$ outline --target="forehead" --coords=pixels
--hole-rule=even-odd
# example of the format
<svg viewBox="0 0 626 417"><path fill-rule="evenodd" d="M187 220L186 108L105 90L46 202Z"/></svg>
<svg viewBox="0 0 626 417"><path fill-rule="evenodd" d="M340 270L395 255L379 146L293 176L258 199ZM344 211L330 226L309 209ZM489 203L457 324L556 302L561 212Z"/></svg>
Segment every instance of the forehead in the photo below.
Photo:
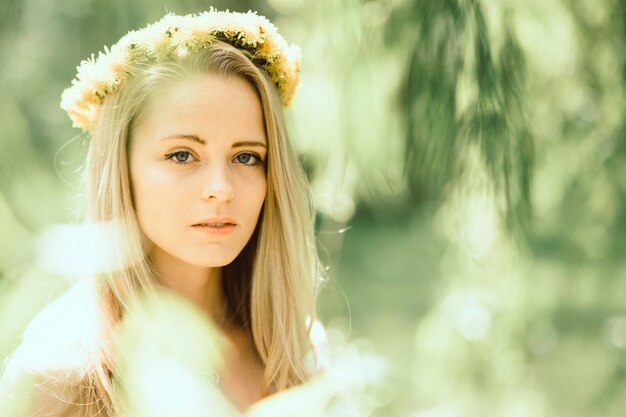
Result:
<svg viewBox="0 0 626 417"><path fill-rule="evenodd" d="M147 113L133 130L133 136L155 138L177 134L193 134L209 139L231 141L246 139L266 142L263 112L258 94L250 83L240 77L211 74L204 74L172 84L156 94Z"/></svg>

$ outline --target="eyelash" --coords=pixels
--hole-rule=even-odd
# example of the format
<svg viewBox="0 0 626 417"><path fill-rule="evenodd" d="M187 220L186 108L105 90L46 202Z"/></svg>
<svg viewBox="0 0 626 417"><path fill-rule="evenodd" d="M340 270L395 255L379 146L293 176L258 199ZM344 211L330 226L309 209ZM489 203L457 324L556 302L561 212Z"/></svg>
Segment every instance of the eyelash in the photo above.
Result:
<svg viewBox="0 0 626 417"><path fill-rule="evenodd" d="M241 164L249 166L263 165L264 161L261 159L260 155L254 152L243 152L238 154L235 157L235 159L243 155L248 155L256 161L251 164L245 163L240 162Z"/></svg>
<svg viewBox="0 0 626 417"><path fill-rule="evenodd" d="M175 156L181 154L186 154L191 155L191 153L187 151L177 151L166 155L166 159L178 165L187 165L191 162L181 162L177 160L176 160Z"/></svg>
<svg viewBox="0 0 626 417"><path fill-rule="evenodd" d="M262 165L265 161L261 159L260 155L254 152L243 152L238 154L233 158L235 159L243 155L249 155L257 161L251 164L245 163L241 163L242 165L251 166ZM185 151L177 151L166 155L166 159L171 161L177 165L188 165L192 162L179 162L174 156L181 154L186 154L192 156L191 152Z"/></svg>

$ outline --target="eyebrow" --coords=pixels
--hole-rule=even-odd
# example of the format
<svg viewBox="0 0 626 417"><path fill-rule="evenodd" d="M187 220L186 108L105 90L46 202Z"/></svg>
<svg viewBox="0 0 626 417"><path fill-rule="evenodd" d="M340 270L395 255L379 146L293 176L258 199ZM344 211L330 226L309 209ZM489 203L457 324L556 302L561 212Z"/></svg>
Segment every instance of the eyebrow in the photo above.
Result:
<svg viewBox="0 0 626 417"><path fill-rule="evenodd" d="M165 140L178 139L185 139L194 141L203 145L207 143L205 140L194 134L173 134L175 135L170 135L162 138L161 141ZM239 141L232 144L232 148L242 147L246 147L250 146L255 147L261 147L265 148L267 147L265 143L258 141Z"/></svg>
<svg viewBox="0 0 626 417"><path fill-rule="evenodd" d="M174 134L162 138L161 141L175 139L186 139L194 141L201 144L206 144L206 141L199 137L199 136L192 134Z"/></svg>

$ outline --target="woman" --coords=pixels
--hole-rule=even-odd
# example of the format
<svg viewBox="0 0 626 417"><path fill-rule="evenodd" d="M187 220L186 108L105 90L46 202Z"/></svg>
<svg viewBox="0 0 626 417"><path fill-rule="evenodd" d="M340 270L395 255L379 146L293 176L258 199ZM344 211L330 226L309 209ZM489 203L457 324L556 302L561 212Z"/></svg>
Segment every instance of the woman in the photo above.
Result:
<svg viewBox="0 0 626 417"><path fill-rule="evenodd" d="M122 267L99 274L92 292L98 325L85 332L115 342L115 333L135 301L156 288L165 288L189 300L221 329L233 353L218 376L220 388L240 411L269 394L303 383L311 374L304 361L312 345L310 334L315 318L316 278L319 270L313 231L314 216L306 177L288 140L280 105L289 105L297 84L299 57L297 48L288 45L269 21L255 14L211 11L193 16L166 15L161 21L126 36L97 59L82 62L72 87L64 92L61 104L77 126L91 134L85 174L86 221L118 224ZM81 343L80 359L67 366L46 365L29 367L44 381L57 381L34 396L36 415L123 415L118 399L116 343ZM7 367L7 378L17 378L21 368L29 368L22 358L29 336ZM43 324L32 326L27 333L36 334ZM38 322L53 323L66 319L57 317ZM65 305L85 296L68 296ZM73 309L71 315L87 314Z"/></svg>

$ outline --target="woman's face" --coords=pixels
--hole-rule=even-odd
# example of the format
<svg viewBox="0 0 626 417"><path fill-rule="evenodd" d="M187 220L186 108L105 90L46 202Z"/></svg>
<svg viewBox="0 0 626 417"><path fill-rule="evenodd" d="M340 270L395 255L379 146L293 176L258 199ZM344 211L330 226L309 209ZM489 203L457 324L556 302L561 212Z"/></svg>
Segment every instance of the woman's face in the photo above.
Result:
<svg viewBox="0 0 626 417"><path fill-rule="evenodd" d="M133 131L129 153L131 183L137 217L142 231L154 245L153 250L162 251L177 259L193 265L212 267L227 265L239 254L250 238L257 223L267 190L265 167L267 145L262 110L259 99L253 87L241 78L218 75L204 75L171 88L157 98L150 113Z"/></svg>

